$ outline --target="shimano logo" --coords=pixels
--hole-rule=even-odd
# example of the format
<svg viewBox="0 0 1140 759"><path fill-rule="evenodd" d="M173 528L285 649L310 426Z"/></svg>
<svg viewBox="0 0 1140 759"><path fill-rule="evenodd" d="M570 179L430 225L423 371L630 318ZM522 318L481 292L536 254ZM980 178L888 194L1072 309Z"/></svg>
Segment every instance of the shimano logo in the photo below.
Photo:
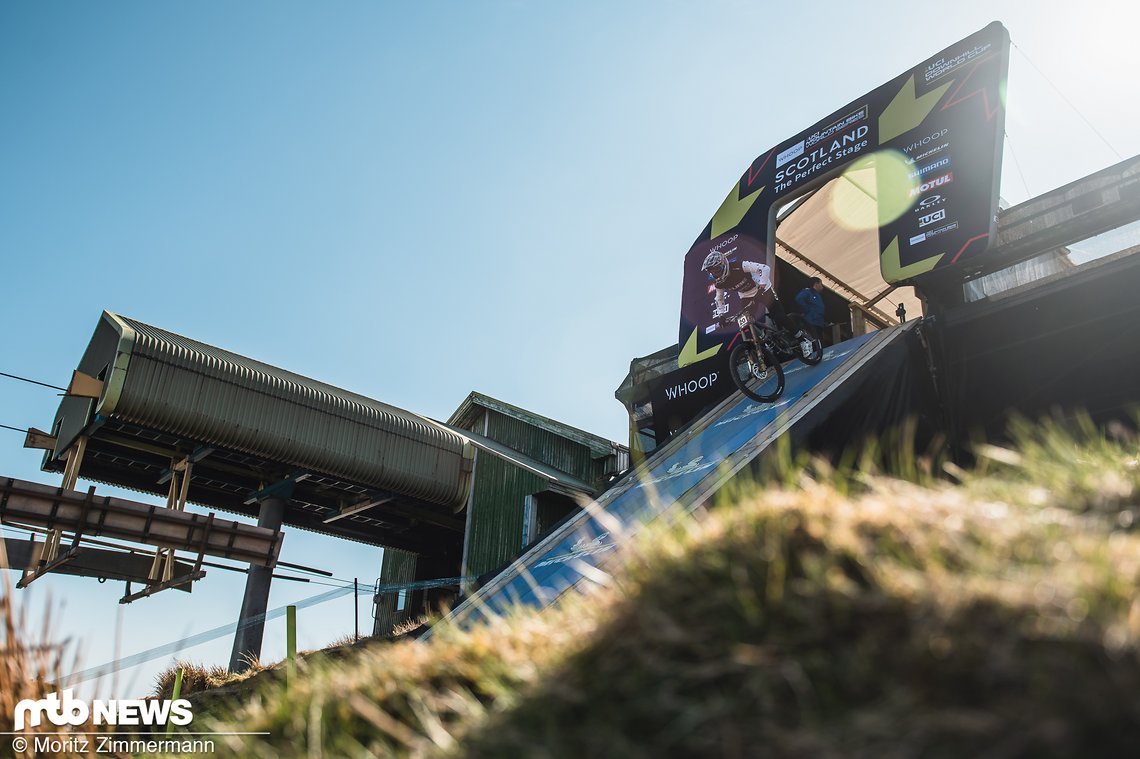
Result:
<svg viewBox="0 0 1140 759"><path fill-rule="evenodd" d="M97 699L90 702L74 698L72 689L67 689L61 694L53 692L45 698L36 700L24 699L17 703L13 714L15 731L20 731L28 727L38 727L45 719L53 725L75 727L91 723L95 725L135 725L158 726L169 724L180 726L189 725L193 719L190 702L186 699L168 700L147 699L101 700Z"/></svg>
<svg viewBox="0 0 1140 759"><path fill-rule="evenodd" d="M911 171L908 175L912 178L918 178L940 169L944 169L950 165L950 157L945 157L941 159Z"/></svg>

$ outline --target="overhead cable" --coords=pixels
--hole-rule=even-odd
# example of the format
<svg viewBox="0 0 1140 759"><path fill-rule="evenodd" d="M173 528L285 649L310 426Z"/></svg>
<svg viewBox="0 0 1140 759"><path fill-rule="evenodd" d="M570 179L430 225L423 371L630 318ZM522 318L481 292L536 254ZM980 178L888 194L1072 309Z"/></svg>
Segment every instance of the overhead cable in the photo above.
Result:
<svg viewBox="0 0 1140 759"><path fill-rule="evenodd" d="M238 630L273 619L284 616L289 605L299 609L323 603L353 593L353 586L328 591L269 611L243 620L239 623L232 623L201 632L181 639L114 660L110 662L73 673L61 680L68 685L110 675L125 669L165 656L179 653L194 646L236 633Z"/></svg>
<svg viewBox="0 0 1140 759"><path fill-rule="evenodd" d="M0 376L2 376L21 381L45 387L52 389L59 390L63 392L67 392L67 388L61 387L15 375L3 372L0 372Z"/></svg>
<svg viewBox="0 0 1140 759"><path fill-rule="evenodd" d="M1019 162L1013 149L1012 142L1009 136L1008 131L1004 135L1012 159L1016 170L1023 184L1027 198L1032 198L1033 196L1030 191Z"/></svg>
<svg viewBox="0 0 1140 759"><path fill-rule="evenodd" d="M1044 73L1028 56L1017 44L1011 41L1012 46L1018 50L1025 59L1038 73L1074 111L1100 139L1119 160L1124 160L1124 158L1088 119L1084 115L1082 111L1074 105L1056 85Z"/></svg>

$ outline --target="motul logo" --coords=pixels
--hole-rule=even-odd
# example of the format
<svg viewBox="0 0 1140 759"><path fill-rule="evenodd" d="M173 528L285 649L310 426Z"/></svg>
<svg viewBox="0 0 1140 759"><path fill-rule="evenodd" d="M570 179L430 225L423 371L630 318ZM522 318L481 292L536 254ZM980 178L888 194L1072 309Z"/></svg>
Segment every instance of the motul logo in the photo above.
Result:
<svg viewBox="0 0 1140 759"><path fill-rule="evenodd" d="M923 183L911 189L909 194L912 198L922 194L932 189L951 183L953 180L953 173L952 171Z"/></svg>

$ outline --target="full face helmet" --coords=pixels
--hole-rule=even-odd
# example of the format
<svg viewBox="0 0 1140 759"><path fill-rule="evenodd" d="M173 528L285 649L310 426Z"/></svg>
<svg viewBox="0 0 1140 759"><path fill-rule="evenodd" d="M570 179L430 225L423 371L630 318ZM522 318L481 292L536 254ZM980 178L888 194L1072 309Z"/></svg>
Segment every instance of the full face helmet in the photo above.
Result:
<svg viewBox="0 0 1140 759"><path fill-rule="evenodd" d="M729 263L727 257L723 252L717 251L712 251L707 256L701 266L702 271L709 273L717 283L723 282L728 275L729 271Z"/></svg>

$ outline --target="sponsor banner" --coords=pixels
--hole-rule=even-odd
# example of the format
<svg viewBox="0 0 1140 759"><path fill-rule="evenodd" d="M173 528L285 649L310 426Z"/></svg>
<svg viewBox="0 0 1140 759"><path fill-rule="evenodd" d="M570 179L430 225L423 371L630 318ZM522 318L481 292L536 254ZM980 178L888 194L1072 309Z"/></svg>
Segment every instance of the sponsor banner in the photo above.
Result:
<svg viewBox="0 0 1140 759"><path fill-rule="evenodd" d="M662 442L690 420L732 393L736 388L728 373L727 353L722 351L720 356L676 370L657 379L649 386L655 437L658 443Z"/></svg>
<svg viewBox="0 0 1140 759"><path fill-rule="evenodd" d="M1004 118L1002 95L1008 68L1009 38L1005 28L996 21L841 108L757 157L728 195L685 256L679 334L682 368L724 351L736 331L718 326L710 305L718 288L712 277L700 267L714 245L734 236L748 242L752 259L739 255L730 263L737 268L742 260L756 260L776 275L774 210L838 177L857 160L872 156L880 204L903 211L879 227L880 267L885 281L894 284L912 283L936 270L967 264L986 251L994 235ZM721 298L733 304L731 294Z"/></svg>
<svg viewBox="0 0 1140 759"><path fill-rule="evenodd" d="M826 173L839 162L845 162L865 152L870 144L868 137L871 128L866 124L855 126L820 143L810 152L801 152L796 160L786 159L784 166L777 169L774 179L776 192L781 192L799 184L821 173Z"/></svg>
<svg viewBox="0 0 1140 759"><path fill-rule="evenodd" d="M696 267L696 272L685 271L688 279L704 277L705 283L703 296L692 313L704 335L734 335L737 329L735 319L749 301L757 309L753 315L760 318L772 295L767 290L763 273L754 271L758 265L766 267L769 274L767 249L756 238L734 231L698 245L685 263ZM709 254L722 254L733 271L728 281L718 284L700 269Z"/></svg>

